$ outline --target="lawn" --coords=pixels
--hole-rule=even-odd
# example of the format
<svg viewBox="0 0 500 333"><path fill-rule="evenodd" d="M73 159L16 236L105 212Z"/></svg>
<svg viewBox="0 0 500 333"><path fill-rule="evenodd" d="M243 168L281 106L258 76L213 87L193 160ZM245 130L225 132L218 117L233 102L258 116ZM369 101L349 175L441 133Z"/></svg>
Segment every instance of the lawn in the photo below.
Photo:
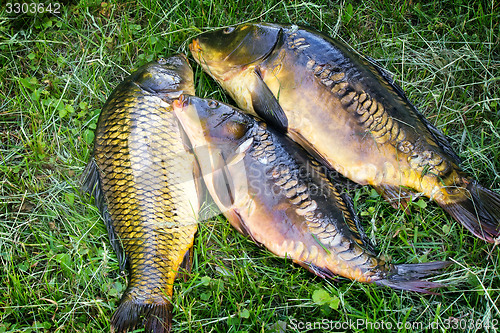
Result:
<svg viewBox="0 0 500 333"><path fill-rule="evenodd" d="M188 50L187 45L198 33L217 27L252 21L282 22L310 26L345 42L358 52L374 58L390 72L423 114L447 135L463 162L461 167L491 189L500 190L500 4L496 1L353 1L292 1L176 0L102 1L82 0L74 4L60 2L59 13L7 13L16 9L2 1L0 7L0 332L108 332L110 319L127 284L127 274L119 271L117 259L108 242L105 226L92 202L79 192L79 177L92 152L93 135L100 109L113 88L127 75L148 61ZM280 259L240 235L220 216L201 222L195 241L194 263L190 280L175 285L173 328L174 332L285 332L384 331L419 332L435 328L443 332L456 330L497 332L500 328L500 247L476 239L435 204L422 197L410 205L407 213L393 208L369 187L348 188L368 234L382 255L396 263L410 263L451 259L455 264L431 280L446 284L439 295L423 295L344 280L322 280L288 260ZM195 73L197 95L231 102L213 80L191 61Z"/></svg>

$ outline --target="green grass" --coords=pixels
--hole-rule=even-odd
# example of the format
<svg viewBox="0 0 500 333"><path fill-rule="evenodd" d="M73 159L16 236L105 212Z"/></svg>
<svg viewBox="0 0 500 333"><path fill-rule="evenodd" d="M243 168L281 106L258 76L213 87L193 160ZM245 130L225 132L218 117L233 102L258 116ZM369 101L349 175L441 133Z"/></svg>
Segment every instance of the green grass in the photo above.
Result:
<svg viewBox="0 0 500 333"><path fill-rule="evenodd" d="M500 7L497 1L397 1L346 1L340 4L330 1L162 1L81 1L76 5L61 5L61 15L8 15L2 1L0 15L0 332L109 332L109 320L128 281L119 271L117 260L108 242L105 227L95 208L78 191L78 178L91 153L93 134L100 109L113 88L135 68L159 56L185 52L190 39L206 29L248 21L269 21L308 25L343 40L362 53L373 57L389 70L422 112L451 138L452 145L463 160L463 168L489 188L500 190ZM342 280L328 281L316 277L287 260L279 259L235 232L221 216L202 223L195 242L195 260L190 281L176 283L174 299L174 331L181 332L285 332L321 331L317 329L299 329L298 321L320 324L324 319L353 325L335 328L334 324L322 331L372 331L403 323L401 332L426 331L418 325L438 325L444 332L446 325L497 324L495 331L500 327L500 248L476 239L434 204L423 199L410 206L408 214L393 209L369 188L359 187L350 191L368 233L384 256L397 263L449 259L457 263L435 279L448 285L439 296L425 296ZM228 101L221 89L192 62L197 80L196 93ZM374 324L356 326L360 319Z"/></svg>

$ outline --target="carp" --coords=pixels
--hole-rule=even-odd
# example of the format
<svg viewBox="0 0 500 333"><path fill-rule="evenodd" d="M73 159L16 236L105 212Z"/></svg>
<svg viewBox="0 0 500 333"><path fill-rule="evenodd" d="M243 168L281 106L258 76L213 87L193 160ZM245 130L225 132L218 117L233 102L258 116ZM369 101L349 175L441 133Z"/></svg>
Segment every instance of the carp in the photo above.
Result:
<svg viewBox="0 0 500 333"><path fill-rule="evenodd" d="M261 23L242 25L203 33L191 43L190 48L194 59L223 87L242 109L262 118L288 135L327 165L359 184L371 185L394 206L405 205L419 192L433 200L476 236L492 243L500 239L500 194L482 186L459 168L460 161L444 134L423 117L409 101L402 90L379 65L360 56L344 44L310 29L289 25Z"/></svg>
<svg viewBox="0 0 500 333"><path fill-rule="evenodd" d="M146 64L129 76L113 90L102 109L95 132L94 153L82 176L84 191L92 194L107 226L110 242L117 255L121 269L129 268L129 283L111 320L111 332L127 332L135 328L140 319L144 317L145 332L158 333L169 332L171 325L173 284L182 267L186 270L190 270L194 236L197 230L197 216L200 205L200 187L199 168L189 147L189 143L172 110L170 102L182 93L194 93L193 72L184 55L178 55Z"/></svg>
<svg viewBox="0 0 500 333"><path fill-rule="evenodd" d="M395 265L386 262L375 255L360 226L351 201L346 195L341 195L329 179L323 167L292 140L251 116L226 104L213 100L207 100L192 96L182 95L180 99L173 102L174 111L189 138L198 161L205 184L214 201L232 225L239 231L280 257L289 258L320 277L333 277L337 275L361 282L387 286L397 289L410 290L425 293L434 293L429 290L442 284L419 279L438 272L450 263L445 261Z"/></svg>

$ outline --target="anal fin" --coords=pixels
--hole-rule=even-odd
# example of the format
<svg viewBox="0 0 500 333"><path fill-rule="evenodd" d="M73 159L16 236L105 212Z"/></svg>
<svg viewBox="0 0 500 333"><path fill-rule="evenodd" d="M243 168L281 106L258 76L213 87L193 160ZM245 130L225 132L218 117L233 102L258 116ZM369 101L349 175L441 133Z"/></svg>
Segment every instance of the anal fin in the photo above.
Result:
<svg viewBox="0 0 500 333"><path fill-rule="evenodd" d="M194 252L193 247L190 247L186 252L184 255L183 261L180 265L176 278L181 279L185 282L189 281L189 276L191 272L193 260L193 256Z"/></svg>
<svg viewBox="0 0 500 333"><path fill-rule="evenodd" d="M387 201L396 209L402 208L406 208L411 201L416 197L416 193L409 189L402 187L398 186L382 185L377 185L379 186L374 186L375 190Z"/></svg>
<svg viewBox="0 0 500 333"><path fill-rule="evenodd" d="M295 260L294 261L295 263L301 266L313 274L324 279L326 278L331 279L337 281L336 277L338 276L334 274L330 271L326 269L321 268L312 264Z"/></svg>

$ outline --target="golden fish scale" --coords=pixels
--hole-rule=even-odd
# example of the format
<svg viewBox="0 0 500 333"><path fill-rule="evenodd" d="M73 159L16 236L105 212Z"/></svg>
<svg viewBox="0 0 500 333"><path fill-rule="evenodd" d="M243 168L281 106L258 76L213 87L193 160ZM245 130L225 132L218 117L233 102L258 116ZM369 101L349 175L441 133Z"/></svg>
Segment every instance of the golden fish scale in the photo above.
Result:
<svg viewBox="0 0 500 333"><path fill-rule="evenodd" d="M261 127L256 133L254 137L256 144L251 154L254 159L274 160L273 166L269 168L266 173L279 189L279 194L290 208L295 210L296 227L305 229L305 235L313 235L313 237L289 237L280 242L270 233L260 235L254 224L249 222L251 234L277 255L289 257L300 263L306 262L322 268L326 268L336 274L363 282L372 282L380 278L393 269L392 265L388 264L365 250L360 246L364 243L358 237L348 238L341 233L337 226L323 218L322 207L318 207L308 186L290 170L290 166L277 155L275 145L270 136ZM330 197L334 198L336 208L342 212L344 220L352 230L357 228L352 215L341 196L321 170L320 165L312 160L310 167L319 177L328 190ZM262 212L256 216L273 216L272 212L267 213ZM281 208L275 210L282 209L285 204L280 203ZM266 205L257 205L263 207Z"/></svg>
<svg viewBox="0 0 500 333"><path fill-rule="evenodd" d="M126 296L147 303L167 302L166 295L172 295L172 286L177 272L186 252L192 245L197 226L190 207L181 203L188 201L183 192L175 183L174 163L187 171L192 169L191 161L180 159L178 153L184 150L177 128L174 116L170 109L156 97L143 95L139 88L133 88L125 91L116 93L103 109L95 140L95 157L100 169L104 191L108 200L108 207L116 234L120 238L130 266L130 280Z"/></svg>
<svg viewBox="0 0 500 333"><path fill-rule="evenodd" d="M158 228L156 225L144 225L126 226L117 229L117 233L130 233L130 238L122 241L126 244L125 251L129 253L130 269L130 279L127 296L143 303L158 303L167 300L165 294L171 296L173 292L173 284L179 267L183 259L186 250L193 245L194 234L196 231L196 225L178 227L176 228Z"/></svg>

